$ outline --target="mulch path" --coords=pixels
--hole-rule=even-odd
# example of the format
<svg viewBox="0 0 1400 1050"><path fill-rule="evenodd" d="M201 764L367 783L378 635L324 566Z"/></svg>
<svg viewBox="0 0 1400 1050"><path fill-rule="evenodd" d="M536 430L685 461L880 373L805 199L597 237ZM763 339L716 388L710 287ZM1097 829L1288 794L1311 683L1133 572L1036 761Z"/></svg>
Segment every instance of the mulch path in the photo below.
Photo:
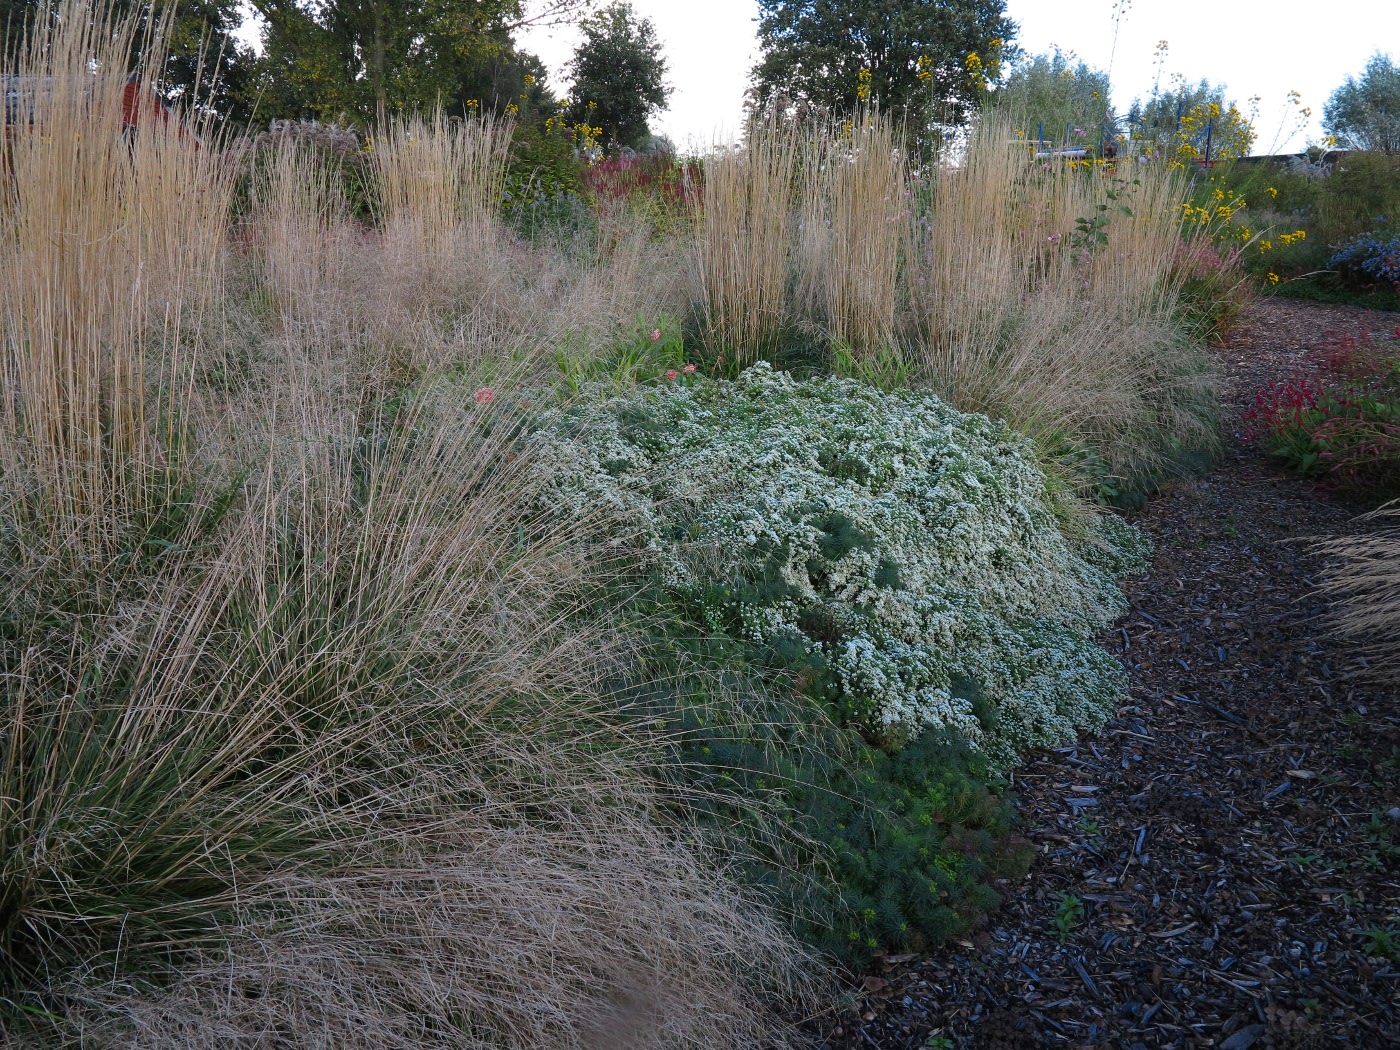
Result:
<svg viewBox="0 0 1400 1050"><path fill-rule="evenodd" d="M1131 671L1131 698L1105 730L1067 747L1035 754L1014 774L1018 803L1038 858L1026 882L1005 888L1008 904L975 936L930 956L888 956L866 977L855 1007L826 1022L825 1040L831 1048L959 1047L992 1050L1044 1047L1200 1048L1400 1047L1400 965L1367 951L1366 929L1388 929L1400 939L1400 696L1359 676L1365 664L1328 633L1325 610L1315 591L1322 562L1309 540L1355 530L1355 512L1284 472L1238 434L1211 476L1164 492L1135 520L1155 541L1153 571L1126 585L1133 610L1104 641ZM1271 299L1256 303L1218 354L1227 376L1226 419L1230 430L1260 384L1296 373L1327 332L1396 324L1353 308Z"/></svg>

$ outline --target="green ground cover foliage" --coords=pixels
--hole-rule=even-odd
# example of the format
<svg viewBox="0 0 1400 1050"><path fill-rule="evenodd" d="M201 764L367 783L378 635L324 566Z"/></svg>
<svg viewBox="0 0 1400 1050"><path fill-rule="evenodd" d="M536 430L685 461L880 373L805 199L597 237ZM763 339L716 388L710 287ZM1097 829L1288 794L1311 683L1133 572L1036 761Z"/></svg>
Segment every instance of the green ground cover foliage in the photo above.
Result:
<svg viewBox="0 0 1400 1050"><path fill-rule="evenodd" d="M857 966L875 947L921 948L964 932L1000 900L991 883L1024 873L1027 860L999 774L1026 747L1057 742L1105 719L1124 686L1121 668L1092 638L1124 609L1116 579L1142 566L1146 543L1118 518L1086 516L1040 468L1032 444L1003 423L958 412L927 392L878 390L840 377L797 380L760 363L733 381L713 381L678 368L654 385L587 383L564 367L581 400L543 421L550 497L556 512L576 520L621 507L638 528L611 541L638 551L652 582L631 600L654 625L643 668L616 692L644 720L663 720L674 743L675 774L708 800L711 832L735 838L750 881L773 897L804 939Z"/></svg>
<svg viewBox="0 0 1400 1050"><path fill-rule="evenodd" d="M1122 671L1092 638L1124 610L1116 578L1141 566L1145 546L1136 532L1112 517L1085 516L1046 478L1030 442L1002 423L958 412L927 392L883 392L843 378L796 381L760 363L734 382L678 379L607 400L586 400L556 419L563 439L548 456L558 510L578 518L603 507L626 507L639 526L635 541L698 629L778 652L816 695L875 743L895 751L929 729L952 730L1004 764L1026 747L1052 743L1105 719L1121 691Z"/></svg>
<svg viewBox="0 0 1400 1050"><path fill-rule="evenodd" d="M875 949L922 950L963 934L1002 902L993 882L1023 876L1032 854L1014 828L1014 807L986 756L952 733L928 730L894 756L868 744L857 732L836 726L777 651L691 633L692 625L662 616L647 661L647 680L619 687L618 694L638 717L663 720L674 747L669 775L703 798L701 824L739 859L745 881L762 892L804 941L859 970Z"/></svg>

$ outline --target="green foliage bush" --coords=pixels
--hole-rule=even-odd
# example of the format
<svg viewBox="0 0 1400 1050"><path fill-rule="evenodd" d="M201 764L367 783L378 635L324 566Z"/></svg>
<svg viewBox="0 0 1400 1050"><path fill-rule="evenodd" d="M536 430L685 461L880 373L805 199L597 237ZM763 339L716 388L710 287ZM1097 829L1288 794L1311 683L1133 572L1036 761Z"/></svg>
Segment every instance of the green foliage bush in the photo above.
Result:
<svg viewBox="0 0 1400 1050"><path fill-rule="evenodd" d="M651 642L633 675L613 691L635 718L662 727L673 745L671 773L687 793L705 798L704 824L741 858L746 878L789 917L798 936L858 969L877 947L919 951L964 933L1001 902L994 883L1023 875L1030 859L998 772L1021 746L1057 740L1102 718L1121 688L1121 672L1090 636L1122 606L1113 578L1141 564L1143 542L1115 519L1077 518L1038 467L1029 444L1003 424L956 412L924 392L880 392L850 379L815 379L799 383L760 364L729 383L685 371L678 339L642 320L600 360L601 373L560 362L581 403L546 420L554 511L581 520L607 506L628 508L638 533L610 541L639 547L653 582L627 602L651 627Z"/></svg>
<svg viewBox="0 0 1400 1050"><path fill-rule="evenodd" d="M761 363L732 383L676 378L609 400L586 400L554 421L561 437L550 451L551 497L558 513L582 519L604 507L625 507L637 523L639 554L655 566L677 601L711 632L781 653L813 694L830 704L841 722L858 726L872 742L896 751L930 729L949 730L970 740L998 763L1010 763L1021 748L1056 742L1105 718L1122 690L1122 668L1092 642L1095 633L1119 615L1124 603L1115 578L1142 566L1144 541L1118 519L1085 514L1043 474L1031 443L1003 423L955 411L927 392L880 392L850 380L816 379L799 383Z"/></svg>
<svg viewBox="0 0 1400 1050"><path fill-rule="evenodd" d="M993 883L1025 874L1032 854L1014 828L1014 810L986 756L948 732L927 731L894 757L867 743L858 732L831 723L821 682L807 671L811 663L787 647L754 645L707 633L709 628L660 584L638 597L654 627L651 642L633 680L616 684L614 693L635 719L663 727L673 750L666 773L687 797L698 797L704 832L739 860L744 880L787 917L798 937L859 971L875 949L924 950L964 933L1001 902Z"/></svg>
<svg viewBox="0 0 1400 1050"><path fill-rule="evenodd" d="M1400 156L1355 151L1332 162L1329 174L1325 165L1306 167L1301 164L1238 165L1222 178L1250 202L1251 224L1259 236L1245 251L1241 259L1248 272L1265 282L1266 291L1293 297L1363 304L1379 309L1400 309L1400 296L1360 274L1341 272L1330 262L1339 248L1359 235L1380 229L1400 215ZM1301 229L1306 237L1294 236Z"/></svg>
<svg viewBox="0 0 1400 1050"><path fill-rule="evenodd" d="M1318 374L1298 376L1260 388L1254 405L1243 414L1251 439L1258 440L1276 457L1304 477L1314 478L1348 495L1382 499L1400 494L1400 330L1398 326L1392 338L1369 332L1359 338L1344 334L1334 335L1322 349Z"/></svg>

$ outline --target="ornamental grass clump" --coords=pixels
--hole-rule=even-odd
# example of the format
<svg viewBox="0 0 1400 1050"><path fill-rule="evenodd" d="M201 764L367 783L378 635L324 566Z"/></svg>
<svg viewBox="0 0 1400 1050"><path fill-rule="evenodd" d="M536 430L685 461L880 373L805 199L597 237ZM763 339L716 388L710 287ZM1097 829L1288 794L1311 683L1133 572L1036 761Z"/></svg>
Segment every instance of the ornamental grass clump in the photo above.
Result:
<svg viewBox="0 0 1400 1050"><path fill-rule="evenodd" d="M358 235L313 161L289 144L258 186L247 256L229 259L234 168L214 135L196 150L179 115L123 130L121 99L135 23L74 3L34 32L18 67L40 85L29 118L0 129L0 365L6 396L0 410L0 1044L10 1047L317 1045L356 1048L769 1046L777 1024L767 1006L802 989L806 955L695 839L685 799L655 779L664 743L620 713L605 685L631 651L627 624L595 597L629 569L594 533L629 534L626 520L559 522L522 434L534 409L508 393L532 371L527 354L490 362L470 330L443 333L411 370L359 312L333 322L299 294L346 295L365 274L390 275L396 255L379 237L320 238L322 216ZM263 294L330 243L345 255L268 298ZM406 298L400 315L435 320L424 300ZM234 318L250 348L223 341Z"/></svg>
<svg viewBox="0 0 1400 1050"><path fill-rule="evenodd" d="M743 146L709 158L697 251L703 290L698 304L705 354L732 371L756 360L803 370L831 370L887 385L925 387L964 411L986 412L1037 438L1046 459L1065 463L1074 482L1115 503L1138 503L1160 482L1201 468L1219 447L1215 371L1193 339L1200 334L1193 288L1187 290L1180 215L1186 180L1159 164L1117 166L1040 161L996 114L980 122L956 157L911 170L903 138L889 119L872 110L844 124L770 116L750 127Z"/></svg>
<svg viewBox="0 0 1400 1050"><path fill-rule="evenodd" d="M1157 482L1193 469L1220 447L1214 368L1182 326L1178 262L1181 240L1178 207L1185 190L1177 176L1152 165L1120 165L1121 171L1037 161L995 116L976 127L959 166L934 170L920 189L907 246L913 380L965 411L986 412L1035 437L1047 454L1094 467L1084 479L1119 500L1140 500Z"/></svg>
<svg viewBox="0 0 1400 1050"><path fill-rule="evenodd" d="M805 317L824 331L835 346L847 348L856 360L866 359L894 345L900 287L901 242L908 211L905 159L896 125L876 109L858 112L853 122L812 131L803 165L800 235L797 251L797 297Z"/></svg>
<svg viewBox="0 0 1400 1050"><path fill-rule="evenodd" d="M1367 530L1328 541L1320 545L1321 552L1335 560L1325 577L1322 590L1334 602L1333 621L1342 635L1355 643L1372 658L1375 673L1393 683L1400 675L1400 505L1390 504L1360 519L1370 526Z"/></svg>
<svg viewBox="0 0 1400 1050"><path fill-rule="evenodd" d="M215 291L225 229L220 224L233 184L214 141L196 151L184 123L151 118L122 131L127 92L144 99L153 89L149 71L141 71L131 86L122 75L93 75L92 65L124 71L136 38L135 26L74 3L71 16L49 33L37 33L6 66L17 72L0 116L0 327L3 335L0 467L18 469L14 457L26 457L30 483L43 491L49 541L56 557L91 555L100 563L111 557L127 516L149 515L166 496L167 465L183 443L181 428L202 327Z"/></svg>
<svg viewBox="0 0 1400 1050"><path fill-rule="evenodd" d="M571 518L612 505L645 525L643 549L669 588L709 631L786 653L807 689L829 702L840 721L860 726L870 739L895 750L929 729L953 731L1005 764L1026 747L1055 743L1104 720L1123 691L1123 670L1092 638L1126 608L1115 580L1141 566L1145 547L1136 531L1110 517L1088 514L1041 471L1033 444L1003 423L957 411L925 391L880 392L848 379L797 381L760 362L734 382L669 383L563 412L555 425L569 439L541 450L556 508Z"/></svg>
<svg viewBox="0 0 1400 1050"><path fill-rule="evenodd" d="M748 126L745 145L717 151L704 164L704 202L697 234L698 267L701 275L701 305L705 342L730 367L741 368L774 351L791 321L790 294L790 260L803 128L773 111Z"/></svg>

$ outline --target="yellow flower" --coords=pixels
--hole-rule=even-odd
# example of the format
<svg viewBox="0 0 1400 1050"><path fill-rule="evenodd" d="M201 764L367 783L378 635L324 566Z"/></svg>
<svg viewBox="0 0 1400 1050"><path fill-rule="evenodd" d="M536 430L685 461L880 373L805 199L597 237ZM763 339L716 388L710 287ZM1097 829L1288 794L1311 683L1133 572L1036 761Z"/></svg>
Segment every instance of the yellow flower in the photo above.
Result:
<svg viewBox="0 0 1400 1050"><path fill-rule="evenodd" d="M871 94L871 85L873 77L872 71L868 68L862 68L858 73L857 96L858 100L863 101L868 100Z"/></svg>
<svg viewBox="0 0 1400 1050"><path fill-rule="evenodd" d="M1260 243L1260 252L1263 253L1271 251L1273 246L1271 240L1265 240Z"/></svg>
<svg viewBox="0 0 1400 1050"><path fill-rule="evenodd" d="M1278 192L1275 187L1268 187L1267 191L1271 198L1277 198Z"/></svg>
<svg viewBox="0 0 1400 1050"><path fill-rule="evenodd" d="M1271 284L1275 284L1279 283L1280 279L1278 275L1270 271L1266 276L1269 283Z"/></svg>

